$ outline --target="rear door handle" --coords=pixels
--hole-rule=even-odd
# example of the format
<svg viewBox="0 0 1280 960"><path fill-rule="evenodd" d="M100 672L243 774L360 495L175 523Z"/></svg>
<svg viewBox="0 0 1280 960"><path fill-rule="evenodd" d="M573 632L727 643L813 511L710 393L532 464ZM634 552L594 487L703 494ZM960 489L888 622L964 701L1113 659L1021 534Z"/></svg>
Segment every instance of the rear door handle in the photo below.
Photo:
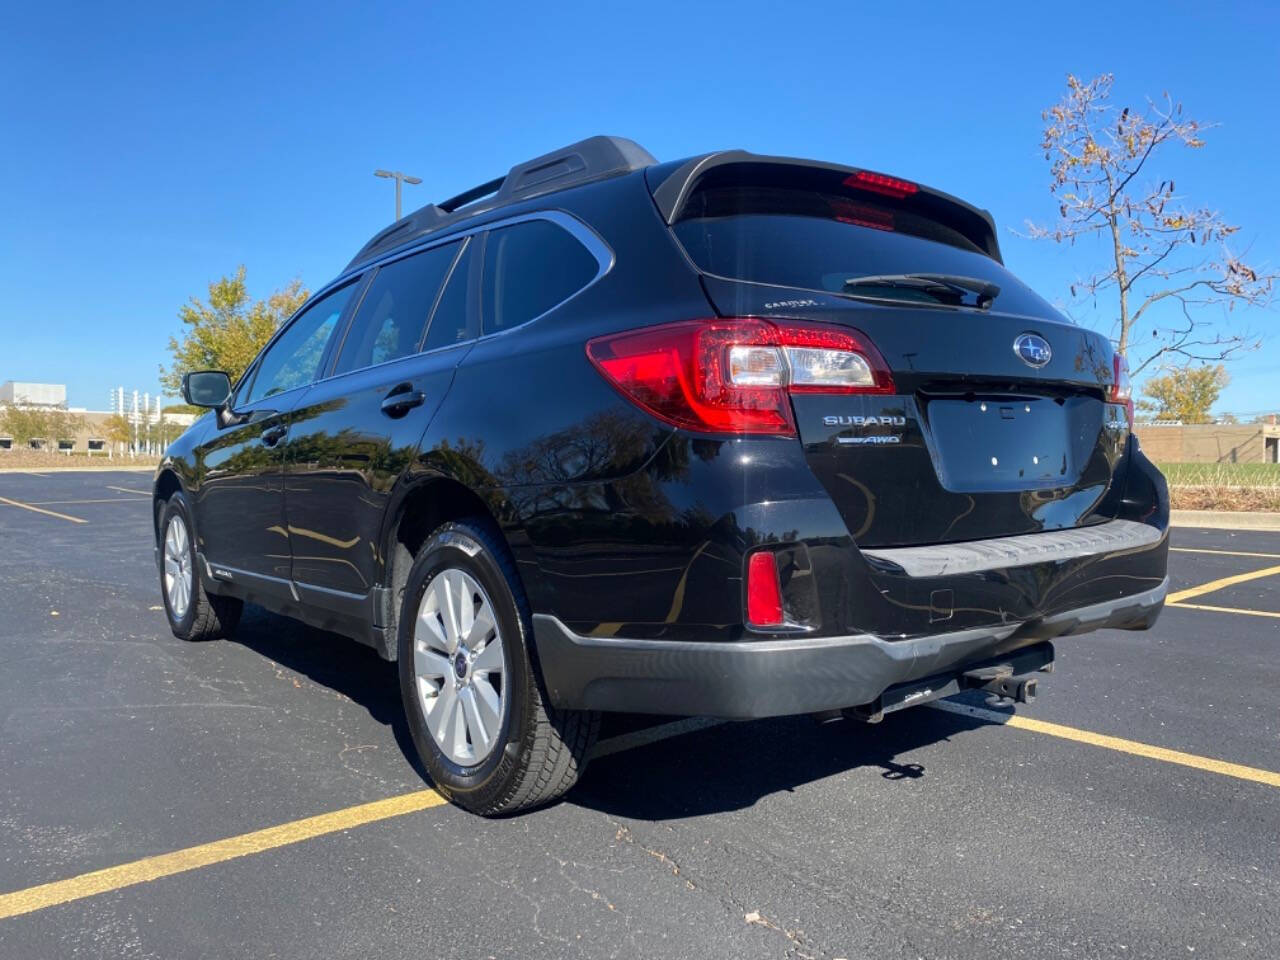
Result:
<svg viewBox="0 0 1280 960"><path fill-rule="evenodd" d="M273 447L282 439L286 436L288 429L286 425L278 425L262 431L261 438L264 445L269 447Z"/></svg>
<svg viewBox="0 0 1280 960"><path fill-rule="evenodd" d="M425 393L413 390L411 384L405 383L397 386L384 398L381 404L381 409L383 413L393 417L401 416L409 410L422 405L426 399Z"/></svg>

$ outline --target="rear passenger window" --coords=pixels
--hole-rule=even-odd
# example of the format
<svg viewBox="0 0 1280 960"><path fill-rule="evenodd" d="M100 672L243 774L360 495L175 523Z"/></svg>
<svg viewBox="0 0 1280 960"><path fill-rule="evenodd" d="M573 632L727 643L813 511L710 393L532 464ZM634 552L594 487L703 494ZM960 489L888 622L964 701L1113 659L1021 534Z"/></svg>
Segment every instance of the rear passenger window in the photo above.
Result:
<svg viewBox="0 0 1280 960"><path fill-rule="evenodd" d="M474 244L468 243L453 269L431 319L423 350L428 351L453 345L471 338L467 307L470 267Z"/></svg>
<svg viewBox="0 0 1280 960"><path fill-rule="evenodd" d="M459 249L458 242L438 247L382 266L372 281L345 338L334 373L338 374L401 358L416 352L437 294Z"/></svg>
<svg viewBox="0 0 1280 960"><path fill-rule="evenodd" d="M599 266L594 256L575 238L561 227L547 220L532 220L489 232L485 245L482 300L483 332L489 334L517 326L538 316L567 299L591 282L598 273Z"/></svg>

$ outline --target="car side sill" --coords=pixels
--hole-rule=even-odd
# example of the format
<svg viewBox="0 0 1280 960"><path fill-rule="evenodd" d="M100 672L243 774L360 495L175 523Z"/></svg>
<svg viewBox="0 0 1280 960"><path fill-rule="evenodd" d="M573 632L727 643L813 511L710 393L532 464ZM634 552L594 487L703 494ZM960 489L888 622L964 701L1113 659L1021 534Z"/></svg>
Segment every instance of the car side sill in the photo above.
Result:
<svg viewBox="0 0 1280 960"><path fill-rule="evenodd" d="M238 597L317 628L337 632L375 649L385 659L394 661L396 657L396 638L386 629L383 591L375 590L367 594L355 594L211 563L197 551L197 564L205 588L211 592Z"/></svg>

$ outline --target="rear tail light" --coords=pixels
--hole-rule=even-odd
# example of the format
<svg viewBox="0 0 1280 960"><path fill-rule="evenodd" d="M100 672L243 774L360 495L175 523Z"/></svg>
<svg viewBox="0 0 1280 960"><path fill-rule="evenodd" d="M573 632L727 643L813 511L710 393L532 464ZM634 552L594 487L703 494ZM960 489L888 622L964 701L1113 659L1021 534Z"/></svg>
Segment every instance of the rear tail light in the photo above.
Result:
<svg viewBox="0 0 1280 960"><path fill-rule="evenodd" d="M845 328L789 321L768 321L749 317L678 322L592 339L585 348L592 363L627 398L663 421L696 432L795 435L789 393L855 394L893 394L893 378L879 353L862 334Z"/></svg>
<svg viewBox="0 0 1280 960"><path fill-rule="evenodd" d="M1125 405L1129 424L1132 429L1135 414L1130 377L1126 358L1121 353L1115 353L1113 359L1113 381L1109 399L1112 403Z"/></svg>
<svg viewBox="0 0 1280 960"><path fill-rule="evenodd" d="M752 626L779 626L784 624L784 615L779 578L775 555L766 549L749 555L747 572L747 621Z"/></svg>

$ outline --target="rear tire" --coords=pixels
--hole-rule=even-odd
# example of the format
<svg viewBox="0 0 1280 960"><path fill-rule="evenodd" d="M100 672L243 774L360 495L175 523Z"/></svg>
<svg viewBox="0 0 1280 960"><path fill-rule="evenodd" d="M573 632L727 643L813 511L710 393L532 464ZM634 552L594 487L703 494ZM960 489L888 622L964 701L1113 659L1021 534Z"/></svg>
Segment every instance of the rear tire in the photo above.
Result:
<svg viewBox="0 0 1280 960"><path fill-rule="evenodd" d="M204 641L229 637L234 633L244 605L240 599L206 593L198 573L190 510L182 493L176 491L159 509L160 584L166 612L172 632L178 638L189 641Z"/></svg>
<svg viewBox="0 0 1280 960"><path fill-rule="evenodd" d="M505 543L487 520L472 518L442 525L428 539L415 558L406 586L398 629L398 658L403 700L414 744L436 788L455 804L485 816L511 813L551 802L569 790L581 775L599 729L599 713L556 710L548 704L533 657L531 619L528 604Z"/></svg>

